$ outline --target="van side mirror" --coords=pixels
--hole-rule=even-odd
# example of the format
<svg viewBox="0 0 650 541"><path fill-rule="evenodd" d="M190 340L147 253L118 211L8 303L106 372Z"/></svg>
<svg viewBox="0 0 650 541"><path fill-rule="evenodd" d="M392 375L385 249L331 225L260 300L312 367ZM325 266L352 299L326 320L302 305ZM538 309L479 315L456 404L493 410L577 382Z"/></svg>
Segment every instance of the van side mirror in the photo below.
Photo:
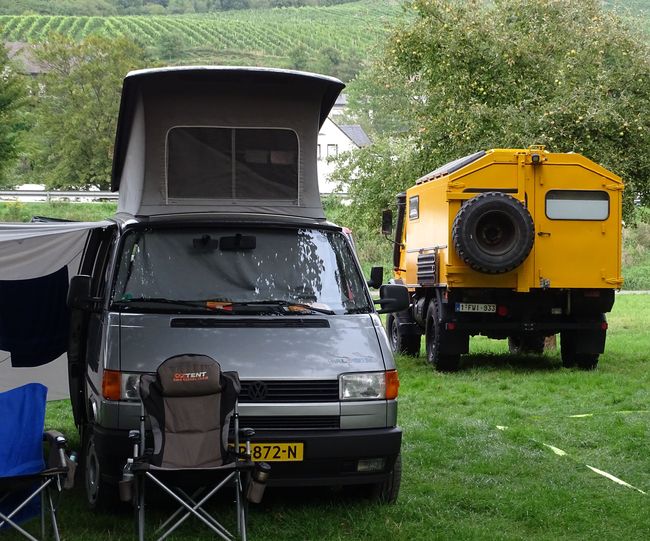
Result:
<svg viewBox="0 0 650 541"><path fill-rule="evenodd" d="M72 277L70 282L67 299L67 303L70 308L85 310L89 310L93 308L94 300L91 296L91 276L85 275L79 275Z"/></svg>
<svg viewBox="0 0 650 541"><path fill-rule="evenodd" d="M407 309L410 304L410 298L407 286L396 284L388 284L380 286L380 299L373 302L380 304L381 308L377 312L381 314L384 313L399 312Z"/></svg>
<svg viewBox="0 0 650 541"><path fill-rule="evenodd" d="M372 267L370 273L370 279L366 281L368 286L375 289L380 288L383 282L383 267Z"/></svg>
<svg viewBox="0 0 650 541"><path fill-rule="evenodd" d="M393 227L392 210L388 209L382 210L382 216L381 233L386 236L391 236L393 231Z"/></svg>

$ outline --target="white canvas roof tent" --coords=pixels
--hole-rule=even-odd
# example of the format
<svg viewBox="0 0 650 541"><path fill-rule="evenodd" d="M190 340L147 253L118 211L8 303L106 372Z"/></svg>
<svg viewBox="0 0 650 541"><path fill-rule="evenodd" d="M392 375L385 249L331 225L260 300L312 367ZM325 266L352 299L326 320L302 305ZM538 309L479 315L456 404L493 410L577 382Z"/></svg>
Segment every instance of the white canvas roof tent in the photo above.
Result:
<svg viewBox="0 0 650 541"><path fill-rule="evenodd" d="M282 215L324 219L318 188L316 151L318 131L344 85L335 78L286 70L234 67L183 67L133 71L125 78L119 115L112 178L112 190L121 192L117 211L136 216L150 216L175 213L228 212ZM210 163L227 163L228 167L214 167L212 178L209 171L187 171L181 179L174 171L174 159L181 159L173 147L183 145L182 137L197 135L189 132L203 128L215 128L219 130L240 130L235 137L251 139L251 132L263 133L266 143L280 132L292 134L288 140L295 140L295 163L289 167L293 150L279 146L268 155L263 154L263 141L251 142L237 163L203 148L199 153L195 148L185 153L200 155ZM266 160L270 164L287 164L287 179L281 179L261 173L259 165ZM247 169L241 179L235 168Z"/></svg>
<svg viewBox="0 0 650 541"><path fill-rule="evenodd" d="M316 152L318 131L344 85L334 78L293 71L252 68L208 67L187 67L144 70L129 73L124 80L114 154L112 189L121 193L117 212L140 217L160 215L219 212L269 214L325 220L318 190ZM0 390L12 388L29 381L39 381L49 387L48 400L67 397L67 362L64 354L51 360L53 350L48 343L48 334L57 334L57 348L64 348L61 325L45 328L43 321L56 323L60 318L46 316L45 305L58 309L68 290L62 284L56 292L43 286L52 276L73 276L77 272L80 256L90 230L115 225L112 221L87 223L0 224L0 309L0 344L14 342L16 328L27 338L31 337L43 347L43 366L37 366L38 353L27 347L35 363L27 367L15 368L8 350L0 351ZM251 185L244 190L248 198L238 197L235 175L210 177L208 181L222 179L233 184L229 197L214 198L186 197L169 197L169 134L178 126L197 128L281 130L293 134L297 150L294 164L286 169L295 174L295 185L278 183L278 178L266 178L254 168L265 160L282 165L288 162L286 149L264 155L257 149L248 149L251 164L245 178ZM188 184L179 191L195 195L191 176L180 178ZM15 291L35 297L9 301L2 297L2 285L6 296L16 297ZM15 321L22 307L21 322Z"/></svg>

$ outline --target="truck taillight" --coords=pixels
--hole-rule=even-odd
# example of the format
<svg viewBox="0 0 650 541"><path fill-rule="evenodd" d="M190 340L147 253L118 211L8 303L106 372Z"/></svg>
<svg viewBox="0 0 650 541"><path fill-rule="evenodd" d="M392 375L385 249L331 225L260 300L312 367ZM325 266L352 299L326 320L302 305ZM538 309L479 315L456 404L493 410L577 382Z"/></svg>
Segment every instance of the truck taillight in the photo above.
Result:
<svg viewBox="0 0 650 541"><path fill-rule="evenodd" d="M501 305L500 304L497 308L497 314L502 317L504 317L508 315L508 310L507 306Z"/></svg>

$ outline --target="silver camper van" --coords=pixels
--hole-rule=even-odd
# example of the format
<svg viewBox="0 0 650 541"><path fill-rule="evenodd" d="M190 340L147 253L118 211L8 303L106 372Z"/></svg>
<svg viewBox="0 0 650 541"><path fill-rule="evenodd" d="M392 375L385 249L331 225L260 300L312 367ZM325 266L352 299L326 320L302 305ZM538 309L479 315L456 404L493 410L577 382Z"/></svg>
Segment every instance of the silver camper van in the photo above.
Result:
<svg viewBox="0 0 650 541"><path fill-rule="evenodd" d="M348 237L339 226L326 222L319 196L316 172L317 133L343 85L336 79L304 73L263 69L199 67L135 71L124 80L115 149L112 188L120 192L118 211L111 224L94 230L88 236L79 272L70 283L71 338L68 350L70 387L75 420L82 434L86 494L91 507L101 506L116 490L115 483L131 449L127 434L139 424L138 380L141 374L154 372L165 359L178 354L207 354L220 362L225 369L238 371L241 379L240 426L254 428L252 459L272 462L272 485L366 485L369 495L381 501L394 502L399 491L401 430L397 424L398 375L391 351L374 304L381 304L380 312L406 309L409 301L403 286L383 285L379 301L373 301ZM382 278L374 275L375 288Z"/></svg>

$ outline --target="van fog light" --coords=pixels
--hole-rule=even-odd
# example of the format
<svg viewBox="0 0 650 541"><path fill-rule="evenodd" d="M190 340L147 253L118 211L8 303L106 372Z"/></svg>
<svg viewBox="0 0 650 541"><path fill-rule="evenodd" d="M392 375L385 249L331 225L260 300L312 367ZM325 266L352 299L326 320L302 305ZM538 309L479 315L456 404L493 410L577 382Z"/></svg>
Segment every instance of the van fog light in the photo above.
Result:
<svg viewBox="0 0 650 541"><path fill-rule="evenodd" d="M358 461L357 466L357 472L378 472L383 470L385 466L385 458L374 458L370 459L362 459Z"/></svg>

